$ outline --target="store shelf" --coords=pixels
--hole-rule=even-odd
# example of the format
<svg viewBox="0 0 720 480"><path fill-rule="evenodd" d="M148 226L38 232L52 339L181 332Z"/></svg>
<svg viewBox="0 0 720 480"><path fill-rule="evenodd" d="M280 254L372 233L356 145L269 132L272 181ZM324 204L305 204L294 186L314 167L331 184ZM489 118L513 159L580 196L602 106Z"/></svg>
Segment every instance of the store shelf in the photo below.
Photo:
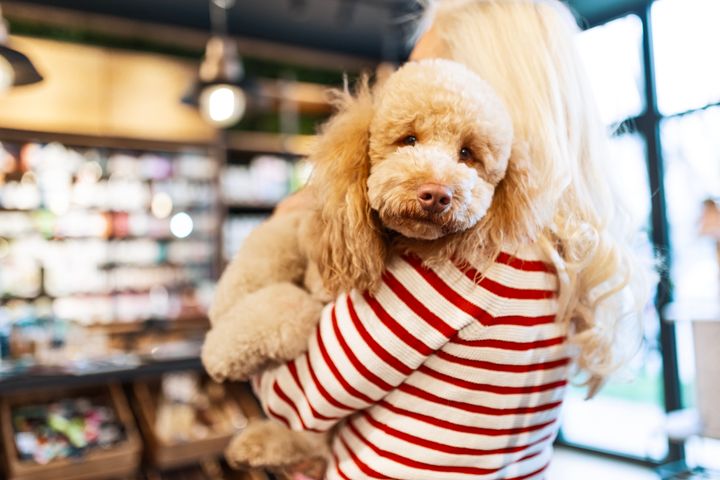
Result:
<svg viewBox="0 0 720 480"><path fill-rule="evenodd" d="M260 153L283 154L298 156L307 156L310 152L316 140L316 135L283 135L270 133L254 132L229 132L227 139L227 145L229 150L234 150L244 152L249 152L255 154Z"/></svg>
<svg viewBox="0 0 720 480"><path fill-rule="evenodd" d="M47 367L35 367L17 374L4 377L0 374L0 395L18 391L42 389L65 388L86 385L105 384L111 381L124 382L142 378L155 377L169 372L185 370L202 371L203 367L200 359L196 357L168 360L143 362L138 365L121 368L100 368L80 374L69 374L59 368Z"/></svg>

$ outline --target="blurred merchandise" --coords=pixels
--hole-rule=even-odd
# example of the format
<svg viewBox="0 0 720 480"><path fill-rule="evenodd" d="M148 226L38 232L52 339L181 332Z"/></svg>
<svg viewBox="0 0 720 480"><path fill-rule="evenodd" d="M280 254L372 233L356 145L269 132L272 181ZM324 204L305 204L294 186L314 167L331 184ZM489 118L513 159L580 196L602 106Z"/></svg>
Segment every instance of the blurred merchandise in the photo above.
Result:
<svg viewBox="0 0 720 480"><path fill-rule="evenodd" d="M247 164L232 164L227 166L222 175L222 192L224 200L230 205L250 205L273 206L297 187L306 179L307 172L304 166L289 159L273 155L259 155L251 158Z"/></svg>
<svg viewBox="0 0 720 480"><path fill-rule="evenodd" d="M225 391L222 385L211 382L201 385L197 374L184 372L180 373L168 374L163 377L156 415L155 430L160 440L166 443L188 442L207 438L214 435L230 435L235 433L247 424L247 419L237 406L225 399Z"/></svg>
<svg viewBox="0 0 720 480"><path fill-rule="evenodd" d="M254 228L255 228L268 218L268 215L243 215L230 217L225 223L223 230L224 244L224 258L228 260L232 259L241 246L243 242Z"/></svg>
<svg viewBox="0 0 720 480"><path fill-rule="evenodd" d="M4 463L8 480L30 479L37 480L91 478L95 479L124 477L134 472L139 465L141 444L125 397L119 385L111 384L105 386L49 391L40 391L5 395L0 402L0 420L3 426Z"/></svg>
<svg viewBox="0 0 720 480"><path fill-rule="evenodd" d="M220 385L193 372L178 372L164 375L160 380L135 382L133 386L133 398L146 447L146 455L151 465L164 469L220 458L230 438L246 426L249 418L259 415L259 407L246 387L239 385Z"/></svg>
<svg viewBox="0 0 720 480"><path fill-rule="evenodd" d="M16 406L12 410L12 422L18 456L21 461L33 461L40 464L46 464L58 458L77 458L85 456L91 449L111 447L125 438L122 424L118 423L113 410L108 404L97 399L80 397L76 398L67 398L48 404Z"/></svg>
<svg viewBox="0 0 720 480"><path fill-rule="evenodd" d="M202 150L167 153L104 148L79 148L58 144L6 142L0 143L0 379L49 368L57 372L76 373L133 368L146 360L197 357L214 279L220 217L217 188L218 162Z"/></svg>

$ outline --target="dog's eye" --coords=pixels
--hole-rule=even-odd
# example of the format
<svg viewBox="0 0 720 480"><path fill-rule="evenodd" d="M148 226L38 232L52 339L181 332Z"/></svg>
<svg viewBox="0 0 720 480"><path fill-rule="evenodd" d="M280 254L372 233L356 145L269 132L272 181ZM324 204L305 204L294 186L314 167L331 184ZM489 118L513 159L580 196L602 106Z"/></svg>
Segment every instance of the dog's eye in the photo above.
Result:
<svg viewBox="0 0 720 480"><path fill-rule="evenodd" d="M417 137L413 135L407 135L402 141L403 145L414 146L417 142Z"/></svg>
<svg viewBox="0 0 720 480"><path fill-rule="evenodd" d="M464 160L471 160L472 158L472 151L468 148L463 146L460 150L459 154L461 159Z"/></svg>

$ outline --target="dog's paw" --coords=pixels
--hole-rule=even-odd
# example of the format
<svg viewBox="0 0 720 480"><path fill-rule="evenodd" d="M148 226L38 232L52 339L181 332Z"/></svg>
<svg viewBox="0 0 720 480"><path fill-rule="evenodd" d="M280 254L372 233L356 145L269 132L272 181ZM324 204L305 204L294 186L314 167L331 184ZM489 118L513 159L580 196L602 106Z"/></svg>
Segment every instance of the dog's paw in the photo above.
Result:
<svg viewBox="0 0 720 480"><path fill-rule="evenodd" d="M246 335L241 332L226 329L222 326L213 328L207 333L201 354L202 363L210 377L218 383L226 380L239 381L244 381L248 379L254 374L268 367L270 362L262 348L261 344L254 340L251 335Z"/></svg>
<svg viewBox="0 0 720 480"><path fill-rule="evenodd" d="M290 430L280 423L270 420L256 420L251 423L233 439L225 451L226 459L231 466L238 469L257 468L262 468L274 471L286 471L293 470L296 466L324 462L327 449L324 436L307 432L298 432Z"/></svg>

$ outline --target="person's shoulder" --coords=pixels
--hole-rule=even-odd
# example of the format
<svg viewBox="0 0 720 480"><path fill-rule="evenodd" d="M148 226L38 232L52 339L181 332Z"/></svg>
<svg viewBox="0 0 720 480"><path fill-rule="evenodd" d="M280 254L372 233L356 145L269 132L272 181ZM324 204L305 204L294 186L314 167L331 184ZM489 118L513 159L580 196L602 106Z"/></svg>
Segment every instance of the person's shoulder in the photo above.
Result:
<svg viewBox="0 0 720 480"><path fill-rule="evenodd" d="M529 243L513 248L503 248L493 263L507 266L521 271L555 273L556 271L551 257L551 253L546 251L538 242L533 243Z"/></svg>

